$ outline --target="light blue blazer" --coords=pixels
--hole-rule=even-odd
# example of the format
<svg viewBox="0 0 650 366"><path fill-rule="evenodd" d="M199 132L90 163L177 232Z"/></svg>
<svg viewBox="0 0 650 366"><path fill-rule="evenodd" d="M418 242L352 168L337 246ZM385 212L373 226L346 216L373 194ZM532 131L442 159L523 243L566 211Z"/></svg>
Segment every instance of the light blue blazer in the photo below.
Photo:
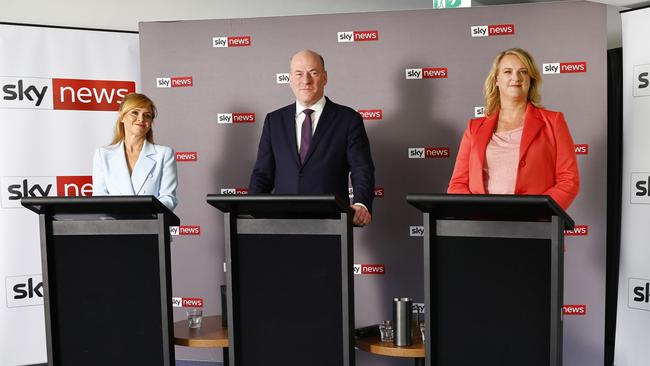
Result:
<svg viewBox="0 0 650 366"><path fill-rule="evenodd" d="M105 147L101 147L97 149L94 156L92 176L93 180L93 196L120 195L153 195L172 211L177 205L176 191L177 185L177 169L174 150L169 147L149 143L145 140L142 150L131 175L129 173L124 149L123 142Z"/></svg>

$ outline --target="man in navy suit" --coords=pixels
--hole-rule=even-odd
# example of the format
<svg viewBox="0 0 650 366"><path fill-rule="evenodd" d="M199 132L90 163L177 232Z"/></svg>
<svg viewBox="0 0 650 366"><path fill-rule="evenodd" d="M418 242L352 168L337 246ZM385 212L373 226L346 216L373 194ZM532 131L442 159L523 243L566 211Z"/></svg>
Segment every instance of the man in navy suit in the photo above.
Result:
<svg viewBox="0 0 650 366"><path fill-rule="evenodd" d="M251 178L249 193L304 194L337 194L344 198L348 196L348 178L351 178L354 199L351 206L354 211L353 224L363 226L371 222L372 201L374 196L374 166L371 155L369 142L361 116L354 109L334 103L323 95L327 80L323 57L311 50L303 50L292 56L290 64L290 86L296 98L296 102L270 113L266 117L259 145L257 159Z"/></svg>

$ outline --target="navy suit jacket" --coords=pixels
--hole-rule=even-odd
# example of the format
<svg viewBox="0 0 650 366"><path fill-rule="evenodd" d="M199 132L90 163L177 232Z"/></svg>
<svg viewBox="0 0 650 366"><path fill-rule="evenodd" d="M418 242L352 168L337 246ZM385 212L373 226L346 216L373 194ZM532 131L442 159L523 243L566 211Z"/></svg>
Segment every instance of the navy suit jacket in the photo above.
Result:
<svg viewBox="0 0 650 366"><path fill-rule="evenodd" d="M317 124L304 164L301 165L296 140L296 104L294 103L270 113L266 117L259 145L256 164L252 173L249 188L249 193L302 194L337 194L345 199L348 195L348 177L351 178L355 203L362 203L371 211L374 194L374 166L371 155L369 142L361 116L354 110L327 100Z"/></svg>

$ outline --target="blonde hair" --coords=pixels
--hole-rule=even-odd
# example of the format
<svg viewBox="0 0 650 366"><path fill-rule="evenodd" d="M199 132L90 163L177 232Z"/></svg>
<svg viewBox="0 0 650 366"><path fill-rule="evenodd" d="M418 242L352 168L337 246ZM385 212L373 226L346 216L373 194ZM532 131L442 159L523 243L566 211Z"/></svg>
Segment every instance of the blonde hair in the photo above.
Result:
<svg viewBox="0 0 650 366"><path fill-rule="evenodd" d="M496 85L496 78L498 74L501 60L507 55L512 55L518 57L521 62L527 67L530 78L530 86L528 92L527 100L537 107L541 108L541 96L540 89L542 80L540 72L536 65L532 56L526 51L520 48L511 48L500 53L495 57L490 70L484 82L485 108L485 115L489 116L498 110L500 106L500 96L499 91Z"/></svg>
<svg viewBox="0 0 650 366"><path fill-rule="evenodd" d="M152 114L152 122L157 114L157 110L152 100L143 94L135 93L130 93L125 96L122 101L120 106L117 120L115 125L113 138L111 144L111 145L116 144L124 140L125 136L124 125L121 121L128 112L135 108L147 108L151 110ZM150 128L145 137L147 141L153 144L154 143L153 134L153 128Z"/></svg>

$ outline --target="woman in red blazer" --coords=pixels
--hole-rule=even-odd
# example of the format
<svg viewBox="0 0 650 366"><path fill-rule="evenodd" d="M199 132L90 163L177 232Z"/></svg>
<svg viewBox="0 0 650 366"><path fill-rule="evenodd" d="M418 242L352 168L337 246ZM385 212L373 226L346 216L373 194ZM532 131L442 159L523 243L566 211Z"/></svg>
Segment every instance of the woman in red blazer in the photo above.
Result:
<svg viewBox="0 0 650 366"><path fill-rule="evenodd" d="M562 113L542 109L540 92L541 76L531 55L523 49L514 48L502 52L496 57L484 85L486 103L485 110L486 117L471 119L462 139L451 180L448 189L448 193L469 194L516 194L549 195L566 211L579 192L579 177L573 141Z"/></svg>

